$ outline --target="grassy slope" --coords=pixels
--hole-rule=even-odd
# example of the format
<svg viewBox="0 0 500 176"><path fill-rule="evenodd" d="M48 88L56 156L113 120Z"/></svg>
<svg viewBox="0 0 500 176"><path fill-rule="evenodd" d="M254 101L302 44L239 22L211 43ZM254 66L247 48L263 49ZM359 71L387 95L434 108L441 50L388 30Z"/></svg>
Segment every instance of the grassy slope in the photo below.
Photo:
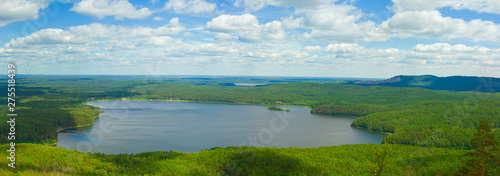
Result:
<svg viewBox="0 0 500 176"><path fill-rule="evenodd" d="M91 154L43 145L35 144L18 144L16 156L18 161L16 170L7 168L7 160L0 160L0 175L12 175L17 172L23 175L60 174L83 175L141 175L145 174L152 175L370 175L377 170L377 163L384 161L377 158L377 154L387 149L388 153L385 163L385 169L384 173L389 174L448 175L459 169L459 159L463 157L464 151L439 148L427 148L399 145L365 144L312 148L286 148L236 147L220 148L212 150L206 150L189 154L177 152L149 152L132 155L113 155ZM0 152L0 158L8 157L6 152ZM2 145L0 150L6 151L8 146Z"/></svg>

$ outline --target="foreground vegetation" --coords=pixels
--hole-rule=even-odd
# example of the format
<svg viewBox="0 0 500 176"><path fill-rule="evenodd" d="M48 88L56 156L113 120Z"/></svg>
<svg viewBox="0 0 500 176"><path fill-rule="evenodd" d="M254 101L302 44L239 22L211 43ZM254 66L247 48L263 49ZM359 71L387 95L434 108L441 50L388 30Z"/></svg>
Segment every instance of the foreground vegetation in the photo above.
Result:
<svg viewBox="0 0 500 176"><path fill-rule="evenodd" d="M35 144L19 144L17 148L18 167L14 170L6 167L8 160L0 160L0 175L13 175L17 172L21 175L54 175L61 174L84 175L214 175L372 175L381 170L383 175L450 175L458 170L465 151L440 148L428 148L400 145L362 144L312 148L274 148L252 147L234 147L220 148L192 153L169 152L165 151L115 155L91 154L43 145ZM7 145L1 145L0 150L7 151ZM0 157L5 158L7 154L1 151Z"/></svg>

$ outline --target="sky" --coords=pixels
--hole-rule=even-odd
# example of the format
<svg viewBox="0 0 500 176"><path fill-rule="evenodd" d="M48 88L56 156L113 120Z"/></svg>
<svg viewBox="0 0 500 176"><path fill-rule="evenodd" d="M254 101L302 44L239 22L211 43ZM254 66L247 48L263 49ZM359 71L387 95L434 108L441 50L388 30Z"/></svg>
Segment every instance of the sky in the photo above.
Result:
<svg viewBox="0 0 500 176"><path fill-rule="evenodd" d="M234 75L257 76L292 76L386 78L398 75L417 75L430 74L440 76L458 75L500 77L500 1L495 0L283 0L58 0L0 0L0 61L6 68L9 62L17 63L17 74L102 75Z"/></svg>

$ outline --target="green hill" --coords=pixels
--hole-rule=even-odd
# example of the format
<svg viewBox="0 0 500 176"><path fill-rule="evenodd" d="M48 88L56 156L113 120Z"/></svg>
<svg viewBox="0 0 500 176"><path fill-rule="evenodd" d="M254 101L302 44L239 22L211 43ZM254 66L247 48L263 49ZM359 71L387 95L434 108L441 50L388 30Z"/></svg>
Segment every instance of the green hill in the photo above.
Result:
<svg viewBox="0 0 500 176"><path fill-rule="evenodd" d="M368 85L366 86L375 85L381 86L400 87L421 87L433 90L465 91L493 92L500 92L500 78L486 77L462 76L439 77L432 75L422 75L418 76L408 75L399 75L386 80L376 81L352 81L348 84Z"/></svg>
<svg viewBox="0 0 500 176"><path fill-rule="evenodd" d="M6 176L15 175L160 175L284 175L391 175L448 175L458 171L461 159L466 151L441 148L431 148L399 145L365 144L348 145L312 148L276 148L254 147L234 147L218 148L191 153L184 153L172 151L161 151L130 154L109 155L96 153L92 154L37 144L16 144L16 169L8 168L7 152L0 152L0 157L5 158L0 161L0 175ZM8 150L8 145L0 145L0 150L4 151Z"/></svg>

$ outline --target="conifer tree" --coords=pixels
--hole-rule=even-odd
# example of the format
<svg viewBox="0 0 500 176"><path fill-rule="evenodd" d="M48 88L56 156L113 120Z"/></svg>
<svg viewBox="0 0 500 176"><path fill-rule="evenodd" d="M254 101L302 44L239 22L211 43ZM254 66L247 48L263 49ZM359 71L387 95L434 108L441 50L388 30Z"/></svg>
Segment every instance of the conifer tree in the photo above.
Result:
<svg viewBox="0 0 500 176"><path fill-rule="evenodd" d="M489 121L481 120L479 122L479 126L474 137L471 141L471 145L476 148L465 155L471 157L460 170L457 175L475 175L482 176L492 174L491 172L500 164L500 153L499 144L496 140L489 124Z"/></svg>

